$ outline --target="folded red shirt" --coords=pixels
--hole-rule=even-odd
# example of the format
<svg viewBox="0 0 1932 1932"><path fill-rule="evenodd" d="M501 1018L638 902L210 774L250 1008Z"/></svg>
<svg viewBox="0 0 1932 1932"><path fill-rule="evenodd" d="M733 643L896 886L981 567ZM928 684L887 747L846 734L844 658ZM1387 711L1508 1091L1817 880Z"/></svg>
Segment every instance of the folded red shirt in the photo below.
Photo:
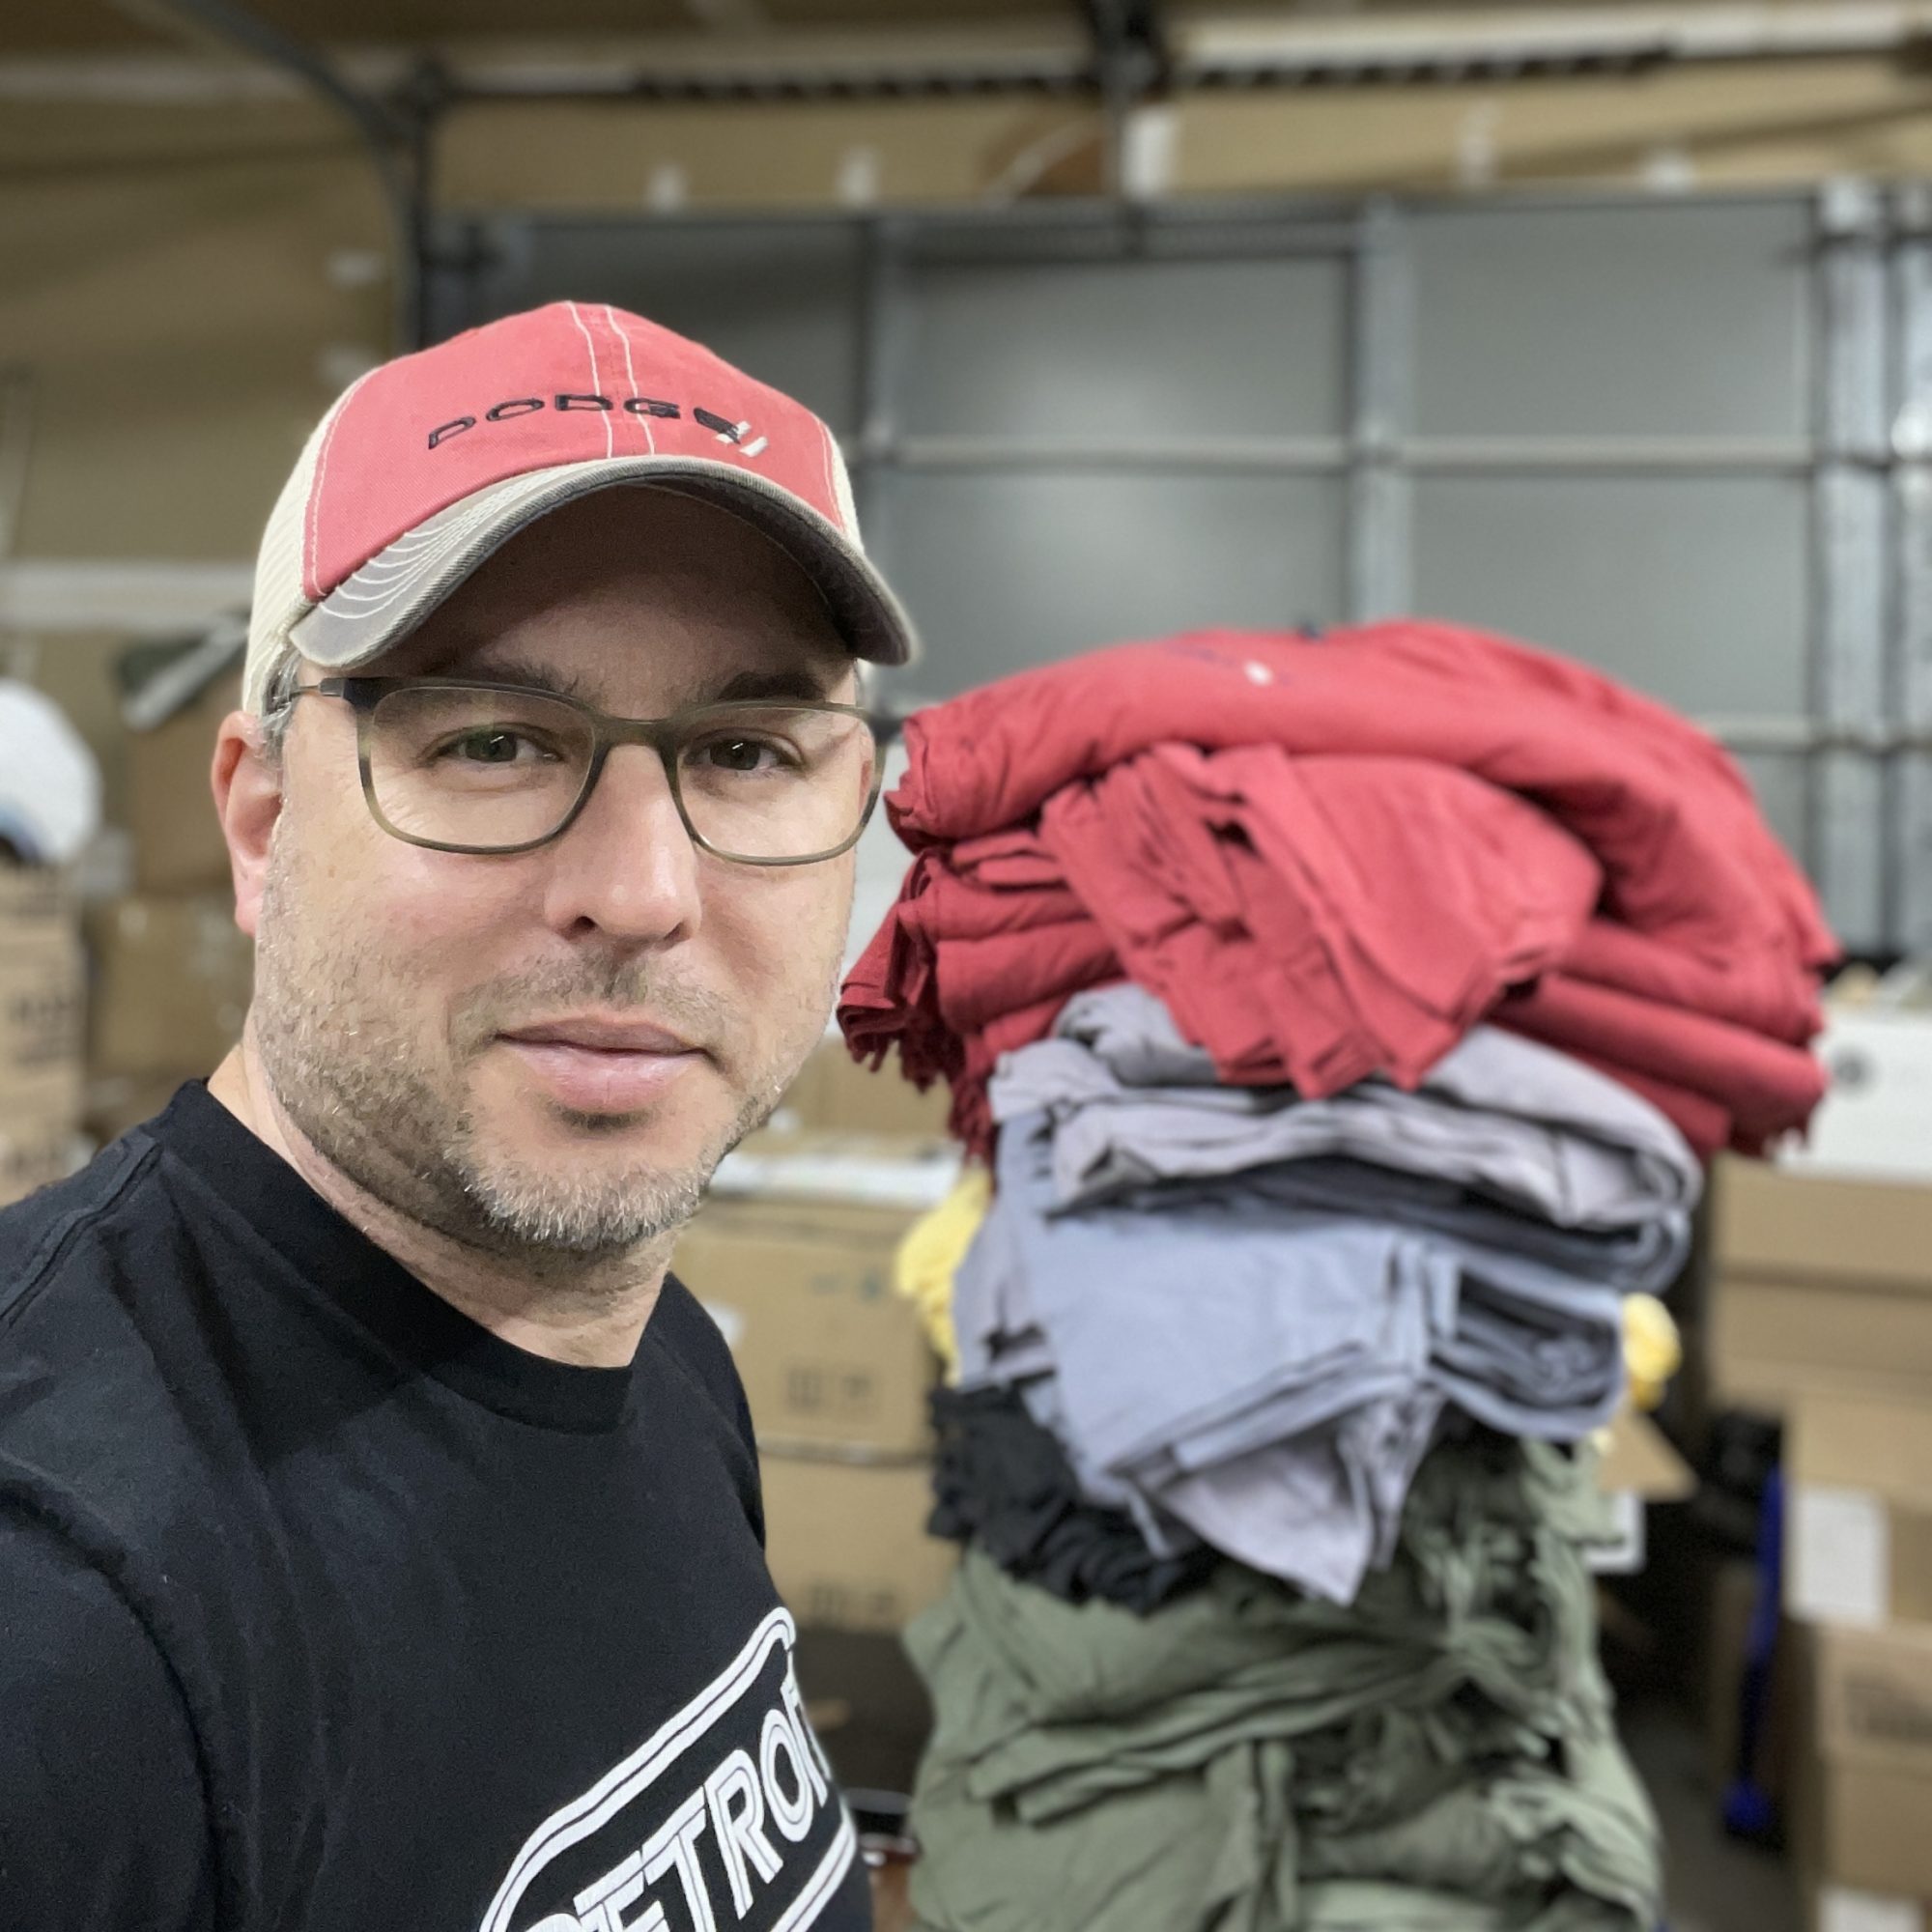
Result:
<svg viewBox="0 0 1932 1932"><path fill-rule="evenodd" d="M888 806L918 856L898 903L847 981L839 1014L855 1053L875 1061L895 1041L910 1078L952 1082L955 1128L980 1147L991 1137L981 1089L1000 1053L1043 1035L1071 992L1126 975L1156 990L1227 1078L1327 1094L1376 1071L1411 1084L1485 1014L1592 1060L1665 1108L1697 1147L1751 1146L1805 1120L1823 1089L1804 1043L1816 1030L1818 972L1835 951L1808 886L1768 829L1732 761L1683 719L1578 667L1475 632L1415 624L1375 626L1316 640L1223 632L1101 652L971 694L911 721L912 770Z"/></svg>

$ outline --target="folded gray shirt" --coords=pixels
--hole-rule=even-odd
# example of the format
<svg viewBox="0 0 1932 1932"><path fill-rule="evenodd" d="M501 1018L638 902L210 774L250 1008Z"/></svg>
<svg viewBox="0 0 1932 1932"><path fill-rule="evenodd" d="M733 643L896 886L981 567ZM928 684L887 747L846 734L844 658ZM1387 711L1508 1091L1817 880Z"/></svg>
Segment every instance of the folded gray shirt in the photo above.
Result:
<svg viewBox="0 0 1932 1932"><path fill-rule="evenodd" d="M1620 1302L1614 1290L1430 1231L1286 1206L1233 1177L1192 1201L1059 1211L1054 1176L1055 1120L1041 1114L1008 1122L1001 1134L995 1205L953 1284L964 1384L1051 1375L1055 1424L1076 1466L1100 1495L1117 1484L1252 1565L1346 1602L1387 1536L1438 1401L1447 1399L1513 1435L1575 1440L1609 1417L1623 1390Z"/></svg>
<svg viewBox="0 0 1932 1932"><path fill-rule="evenodd" d="M1062 1012L1054 1038L1005 1058L990 1089L996 1118L1048 1111L1055 1116L1055 1196L1061 1206L1085 1205L1159 1181L1235 1173L1283 1161L1333 1155L1457 1185L1562 1230L1606 1232L1650 1229L1665 1217L1679 1236L1702 1190L1700 1164L1670 1122L1638 1096L1557 1050L1493 1029L1478 1028L1435 1065L1414 1093L1373 1079L1321 1100L1304 1100L1291 1089L1222 1087L1207 1053L1181 1038L1162 1002L1141 986L1122 984L1079 995Z"/></svg>

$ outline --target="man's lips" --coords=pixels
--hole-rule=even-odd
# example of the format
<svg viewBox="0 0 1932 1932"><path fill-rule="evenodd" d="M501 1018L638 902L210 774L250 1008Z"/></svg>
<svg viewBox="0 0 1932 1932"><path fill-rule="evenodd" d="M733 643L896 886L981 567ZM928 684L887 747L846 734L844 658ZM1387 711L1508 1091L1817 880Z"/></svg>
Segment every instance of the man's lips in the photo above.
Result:
<svg viewBox="0 0 1932 1932"><path fill-rule="evenodd" d="M668 1030L638 1019L580 1016L503 1031L498 1037L536 1086L558 1105L575 1112L599 1115L633 1113L652 1105L702 1056L702 1051Z"/></svg>
<svg viewBox="0 0 1932 1932"><path fill-rule="evenodd" d="M514 1043L544 1045L553 1044L621 1053L676 1054L696 1051L689 1041L663 1028L639 1019L585 1015L504 1030L500 1037Z"/></svg>

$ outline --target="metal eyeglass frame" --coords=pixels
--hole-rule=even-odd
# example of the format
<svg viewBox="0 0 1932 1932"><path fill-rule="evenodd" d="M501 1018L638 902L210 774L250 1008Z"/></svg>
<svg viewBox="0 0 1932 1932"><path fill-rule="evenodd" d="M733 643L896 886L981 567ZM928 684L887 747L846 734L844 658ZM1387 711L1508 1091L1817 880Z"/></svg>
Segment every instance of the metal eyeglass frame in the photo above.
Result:
<svg viewBox="0 0 1932 1932"><path fill-rule="evenodd" d="M611 750L623 745L646 746L657 752L681 822L696 847L724 862L763 867L785 867L825 862L846 853L859 841L876 808L883 782L885 744L897 732L897 723L864 708L819 700L751 699L691 705L664 719L631 719L608 714L576 697L525 685L448 677L375 677L332 676L289 690L289 700L311 695L344 699L356 715L358 770L365 802L380 828L399 840L427 849L470 856L506 856L535 850L560 838L580 816L595 788ZM543 837L511 845L473 845L432 839L399 830L384 814L377 795L371 764L371 738L376 705L391 692L428 688L496 692L526 698L534 696L571 708L584 718L592 729L592 750L581 791L560 822ZM692 821L676 772L675 753L695 719L768 712L778 709L818 712L858 719L870 729L876 750L870 790L851 836L832 848L798 857L761 858L726 852L709 842Z"/></svg>

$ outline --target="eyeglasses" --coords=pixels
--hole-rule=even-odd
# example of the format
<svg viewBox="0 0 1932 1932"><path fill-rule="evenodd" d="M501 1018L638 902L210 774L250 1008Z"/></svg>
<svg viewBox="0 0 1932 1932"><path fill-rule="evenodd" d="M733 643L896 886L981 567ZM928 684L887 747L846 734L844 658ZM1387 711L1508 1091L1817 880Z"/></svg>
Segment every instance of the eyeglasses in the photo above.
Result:
<svg viewBox="0 0 1932 1932"><path fill-rule="evenodd" d="M696 705L661 720L611 717L575 698L520 686L440 678L328 677L289 694L343 698L355 712L361 786L376 823L396 838L434 850L479 855L526 852L558 838L582 812L614 746L640 745L657 751L683 824L696 846L723 860L764 867L802 865L835 858L856 844L876 804L883 770L881 723L858 707L815 701L752 700Z"/></svg>

